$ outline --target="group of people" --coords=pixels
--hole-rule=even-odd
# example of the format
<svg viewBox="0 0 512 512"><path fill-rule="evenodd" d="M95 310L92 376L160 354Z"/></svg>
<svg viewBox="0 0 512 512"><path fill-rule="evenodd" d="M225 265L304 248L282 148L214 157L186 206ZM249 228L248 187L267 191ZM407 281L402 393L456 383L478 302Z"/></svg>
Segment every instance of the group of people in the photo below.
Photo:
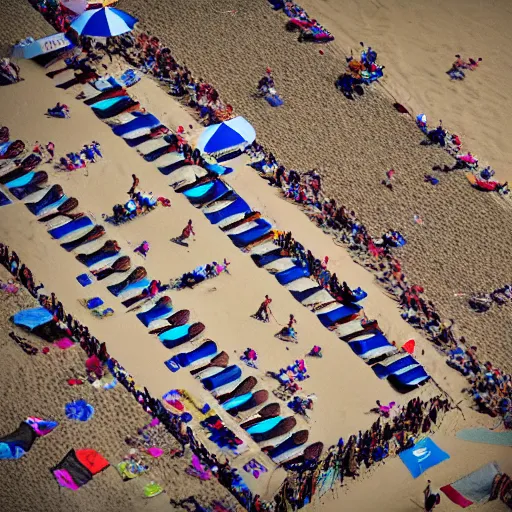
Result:
<svg viewBox="0 0 512 512"><path fill-rule="evenodd" d="M18 65L9 58L2 58L0 61L0 86L8 85L13 84L19 82L24 79L20 75L20 69Z"/></svg>
<svg viewBox="0 0 512 512"><path fill-rule="evenodd" d="M101 147L97 141L92 141L92 144L85 144L79 152L71 152L60 158L60 165L63 170L72 171L86 167L87 163L93 163L97 162L98 158L102 158Z"/></svg>
<svg viewBox="0 0 512 512"><path fill-rule="evenodd" d="M482 58L475 59L470 57L467 62L462 58L460 54L454 56L456 59L453 63L451 69L446 73L450 76L451 80L463 80L466 76L464 71L468 70L472 71L476 69L482 61Z"/></svg>
<svg viewBox="0 0 512 512"><path fill-rule="evenodd" d="M175 289L192 288L196 285L208 279L216 277L224 272L229 274L228 267L230 263L225 257L221 264L215 261L205 265L200 265L190 272L185 273L179 278L171 282L171 287Z"/></svg>
<svg viewBox="0 0 512 512"><path fill-rule="evenodd" d="M469 304L471 308L478 312L486 312L491 308L493 304L500 306L511 303L512 301L512 284L506 284L505 286L497 288L489 293L480 293L472 295L469 300Z"/></svg>
<svg viewBox="0 0 512 512"><path fill-rule="evenodd" d="M107 219L110 220L115 224L121 224L149 211L150 211L156 207L160 199L162 199L162 204L165 206L170 206L170 201L164 198L154 198L152 195L138 190L140 180L134 173L132 176L132 185L127 194L131 197L125 204L116 204L113 208L113 215Z"/></svg>
<svg viewBox="0 0 512 512"><path fill-rule="evenodd" d="M459 136L455 134L450 134L443 126L442 121L439 121L439 125L434 129L428 130L426 117L425 114L419 114L416 118L416 124L427 137L420 144L427 145L438 145L446 150L449 154L455 158L455 163L451 166L446 165L442 166L436 165L431 168L435 171L451 172L457 170L468 170L472 173L468 179L475 188L485 191L496 191L502 196L507 196L510 192L510 188L508 182L502 183L494 179L495 172L489 165L484 168L480 168L478 158L469 152L465 153L461 153L462 147L462 143ZM425 180L437 185L438 180L429 175L425 175Z"/></svg>
<svg viewBox="0 0 512 512"><path fill-rule="evenodd" d="M367 469L391 455L412 447L419 436L426 434L437 424L442 414L450 409L449 401L439 396L425 402L418 398L411 399L405 406L397 408L394 416L386 419L380 415L369 430L350 436L347 443L341 438L336 446L331 446L319 461L307 461L297 464L289 463L287 468L298 472L297 478L286 481L275 500L275 512L284 512L288 510L301 508L310 501L314 493L326 486L325 491L336 482L343 484L345 477L356 478L360 473L362 466Z"/></svg>
<svg viewBox="0 0 512 512"><path fill-rule="evenodd" d="M280 165L271 153L267 154L256 141L247 151L253 162L251 166L257 169L264 178L269 180L271 185L279 187L287 198L293 199L304 207L307 214L319 227L337 236L338 240L349 248L352 256L376 274L378 279L388 292L399 302L404 320L417 328L421 328L432 341L447 354L460 345L465 347L466 339L455 336L453 322L447 322L442 319L432 302L423 298L424 290L420 285L409 282L402 268L401 262L393 253L393 247L404 243L403 237L393 230L389 230L379 239L372 237L366 228L357 218L355 212L337 204L335 200L324 197L321 185L321 180L316 170L300 175L294 170L288 171ZM350 293L343 284L340 289L337 276L331 275L328 281L322 279L329 274L323 272L322 261L312 257L293 237L291 233L280 233L276 242L285 250L287 255L306 261L311 275L321 277L320 283L337 294L344 289ZM443 129L442 122L429 136L434 140L444 140L450 148L460 148L461 144L457 136L450 135ZM291 186L301 190L302 197L297 197L290 193ZM508 287L499 294L499 300L507 296ZM427 134L426 121L422 118L417 121L425 124L421 127ZM264 307L259 314L263 316ZM267 165L269 172L264 172ZM470 389L475 389L472 382ZM264 162L263 166L257 162Z"/></svg>
<svg viewBox="0 0 512 512"><path fill-rule="evenodd" d="M457 347L449 352L449 357L447 361L448 366L458 371L467 378L470 385L468 390L480 412L488 414L492 417L502 416L505 427L512 430L512 375L506 374L499 369L494 367L489 361L483 363L478 360L477 355L477 347L473 347L467 348Z"/></svg>
<svg viewBox="0 0 512 512"><path fill-rule="evenodd" d="M19 261L20 259L15 251L9 252L9 246L0 243L0 262L9 272L13 277L18 279L21 284L26 288L33 297L37 298L40 289L44 288L44 285L40 284L36 286L31 270Z"/></svg>
<svg viewBox="0 0 512 512"><path fill-rule="evenodd" d="M90 381L99 379L108 371L128 390L141 405L146 412L157 418L180 443L183 452L187 446L211 469L212 473L224 487L228 488L244 507L251 511L255 501L261 506L260 510L269 510L267 504L260 499L258 495L253 496L248 489L240 484L241 478L236 469L232 468L227 460L222 464L214 454L210 454L206 447L196 439L190 427L182 420L180 416L167 410L158 399L153 398L147 389L137 386L132 376L113 358L108 354L106 344L101 342L89 332L88 327L82 324L70 314L65 311L63 305L52 292L49 296L43 294L38 291L44 285L34 286L34 280L31 272L25 265L21 264L18 256L14 251L10 252L6 245L0 243L0 262L13 276L18 278L22 284L28 283L30 293L38 300L40 304L53 314L57 322L64 326L69 337L76 341L86 353L88 358L86 365Z"/></svg>

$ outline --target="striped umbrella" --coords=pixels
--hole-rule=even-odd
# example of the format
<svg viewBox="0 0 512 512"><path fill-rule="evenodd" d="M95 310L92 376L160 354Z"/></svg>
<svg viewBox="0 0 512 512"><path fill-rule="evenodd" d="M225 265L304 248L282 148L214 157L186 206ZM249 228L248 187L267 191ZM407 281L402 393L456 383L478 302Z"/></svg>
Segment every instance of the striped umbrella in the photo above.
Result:
<svg viewBox="0 0 512 512"><path fill-rule="evenodd" d="M130 31L133 29L138 20L127 13L117 9L107 7L105 8L87 10L81 15L71 24L71 28L81 35L95 37L108 37L117 36Z"/></svg>

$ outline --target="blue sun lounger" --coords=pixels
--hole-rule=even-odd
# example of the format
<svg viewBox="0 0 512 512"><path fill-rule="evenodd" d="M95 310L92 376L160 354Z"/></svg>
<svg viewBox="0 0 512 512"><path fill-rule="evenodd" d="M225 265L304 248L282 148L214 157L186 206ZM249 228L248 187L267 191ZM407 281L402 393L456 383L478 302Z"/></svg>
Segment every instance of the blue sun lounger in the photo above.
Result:
<svg viewBox="0 0 512 512"><path fill-rule="evenodd" d="M210 391L235 381L241 377L242 373L241 369L236 365L232 365L228 367L212 376L202 379L201 382L206 389Z"/></svg>
<svg viewBox="0 0 512 512"><path fill-rule="evenodd" d="M211 213L205 213L206 218L213 224L216 224L227 218L237 214L244 214L250 212L251 210L250 206L239 196L236 196L236 198L233 202L222 209Z"/></svg>
<svg viewBox="0 0 512 512"><path fill-rule="evenodd" d="M239 407L247 402L252 398L253 394L254 393L250 392L233 398L225 402L222 406L225 410L230 410Z"/></svg>
<svg viewBox="0 0 512 512"><path fill-rule="evenodd" d="M271 231L272 225L266 220L261 218L254 221L257 225L250 229L241 233L228 235L234 244L236 246L241 248L246 246Z"/></svg>
<svg viewBox="0 0 512 512"><path fill-rule="evenodd" d="M144 128L149 128L147 129L155 128L161 125L161 122L154 115L147 113L138 112L134 112L130 114L135 118L124 124L114 126L112 129L114 134L118 136L122 137L136 130Z"/></svg>
<svg viewBox="0 0 512 512"><path fill-rule="evenodd" d="M400 358L388 363L384 361L373 366L372 368L377 376L381 379L387 378L388 376L403 373L419 365L419 363L410 355L405 355Z"/></svg>
<svg viewBox="0 0 512 512"><path fill-rule="evenodd" d="M317 314L318 318L322 324L326 327L330 327L336 323L357 313L361 310L361 307L354 304L348 305L340 304L340 307L337 308L326 313L321 313Z"/></svg>
<svg viewBox="0 0 512 512"><path fill-rule="evenodd" d="M418 366L408 371L395 375L390 375L388 379L391 384L395 387L401 389L410 388L418 385L430 379L430 377L422 366Z"/></svg>
<svg viewBox="0 0 512 512"><path fill-rule="evenodd" d="M310 272L307 268L294 265L294 266L283 271L276 273L275 276L278 281L281 285L285 285L294 281L301 278L310 276Z"/></svg>
<svg viewBox="0 0 512 512"><path fill-rule="evenodd" d="M355 354L364 360L369 361L376 358L390 355L397 352L397 348L390 344L386 337L381 333L376 333L369 336L361 336L361 339L349 342L349 345Z"/></svg>
<svg viewBox="0 0 512 512"><path fill-rule="evenodd" d="M259 434L267 432L278 425L283 418L282 416L277 416L275 417L266 419L262 421L257 423L246 429L247 432L251 435L255 434Z"/></svg>
<svg viewBox="0 0 512 512"><path fill-rule="evenodd" d="M62 225L55 228L49 230L48 233L55 239L60 239L68 235L73 232L84 228L89 227L94 225L93 221L88 217L84 216L66 223Z"/></svg>
<svg viewBox="0 0 512 512"><path fill-rule="evenodd" d="M203 204L216 201L232 190L221 180L214 180L214 181L195 187L184 192L184 194L192 204Z"/></svg>
<svg viewBox="0 0 512 512"><path fill-rule="evenodd" d="M147 327L154 321L159 319L164 318L171 314L173 308L171 304L165 304L163 305L155 305L147 311L140 313L136 315L139 320Z"/></svg>
<svg viewBox="0 0 512 512"><path fill-rule="evenodd" d="M175 372L181 368L185 368L202 359L213 356L217 353L217 346L215 342L211 340L208 340L195 349L189 352L183 352L173 357L167 361L165 363L169 370Z"/></svg>
<svg viewBox="0 0 512 512"><path fill-rule="evenodd" d="M281 247L276 246L276 249L270 251L261 255L259 254L254 254L250 256L258 267L262 267L283 258L281 254L282 250Z"/></svg>

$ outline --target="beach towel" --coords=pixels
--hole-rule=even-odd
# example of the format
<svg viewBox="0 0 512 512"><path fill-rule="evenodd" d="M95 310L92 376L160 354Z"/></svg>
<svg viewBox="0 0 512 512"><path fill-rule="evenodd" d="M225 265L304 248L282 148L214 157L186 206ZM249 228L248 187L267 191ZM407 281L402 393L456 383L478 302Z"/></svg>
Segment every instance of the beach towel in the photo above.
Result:
<svg viewBox="0 0 512 512"><path fill-rule="evenodd" d="M501 473L499 466L496 462L492 462L467 475L453 483L439 488L451 501L463 508L466 508L474 504L486 502L490 497L495 477Z"/></svg>
<svg viewBox="0 0 512 512"><path fill-rule="evenodd" d="M65 407L65 413L67 418L78 421L85 422L89 420L93 417L94 413L94 407L82 399L76 401L67 403Z"/></svg>
<svg viewBox="0 0 512 512"><path fill-rule="evenodd" d="M109 462L93 449L74 450L72 448L59 463L50 470L60 486L68 488L72 490L77 490L88 482L97 474L109 466Z"/></svg>
<svg viewBox="0 0 512 512"><path fill-rule="evenodd" d="M8 435L0 437L0 460L5 459L19 459L29 451L37 438L45 436L54 430L59 425L56 421L46 420L36 417L28 417L25 421L20 423L19 427L15 431Z"/></svg>
<svg viewBox="0 0 512 512"><path fill-rule="evenodd" d="M82 287L85 287L91 285L93 281L90 275L91 274L85 273L76 277L77 280Z"/></svg>
<svg viewBox="0 0 512 512"><path fill-rule="evenodd" d="M450 458L449 454L440 449L431 439L427 437L421 440L413 447L400 453L399 456L402 461L410 472L414 479L416 478L433 466L437 465Z"/></svg>
<svg viewBox="0 0 512 512"><path fill-rule="evenodd" d="M30 330L45 324L53 320L53 315L49 311L44 308L40 307L41 308L33 308L20 311L13 316L12 319L15 324L16 325L24 327Z"/></svg>
<svg viewBox="0 0 512 512"><path fill-rule="evenodd" d="M484 428L471 428L461 430L456 433L456 437L465 441L502 446L512 447L512 431L497 432Z"/></svg>

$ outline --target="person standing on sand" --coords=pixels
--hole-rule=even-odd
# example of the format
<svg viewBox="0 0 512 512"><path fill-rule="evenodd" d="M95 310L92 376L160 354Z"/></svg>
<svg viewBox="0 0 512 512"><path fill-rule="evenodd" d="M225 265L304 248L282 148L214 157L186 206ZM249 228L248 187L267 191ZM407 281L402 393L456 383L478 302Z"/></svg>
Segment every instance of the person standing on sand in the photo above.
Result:
<svg viewBox="0 0 512 512"><path fill-rule="evenodd" d="M261 321L265 322L269 322L271 311L269 307L269 306L272 301L272 299L267 295L265 295L265 299L261 304L258 310L254 315L255 318Z"/></svg>
<svg viewBox="0 0 512 512"><path fill-rule="evenodd" d="M133 182L131 187L128 192L128 194L130 197L132 199L139 185L140 180L139 179L135 174L132 174L132 178Z"/></svg>
<svg viewBox="0 0 512 512"><path fill-rule="evenodd" d="M429 479L427 486L423 492L424 494L424 500L425 506L424 511L429 512L433 511L436 506L440 503L440 493L434 493L431 486L431 482Z"/></svg>

